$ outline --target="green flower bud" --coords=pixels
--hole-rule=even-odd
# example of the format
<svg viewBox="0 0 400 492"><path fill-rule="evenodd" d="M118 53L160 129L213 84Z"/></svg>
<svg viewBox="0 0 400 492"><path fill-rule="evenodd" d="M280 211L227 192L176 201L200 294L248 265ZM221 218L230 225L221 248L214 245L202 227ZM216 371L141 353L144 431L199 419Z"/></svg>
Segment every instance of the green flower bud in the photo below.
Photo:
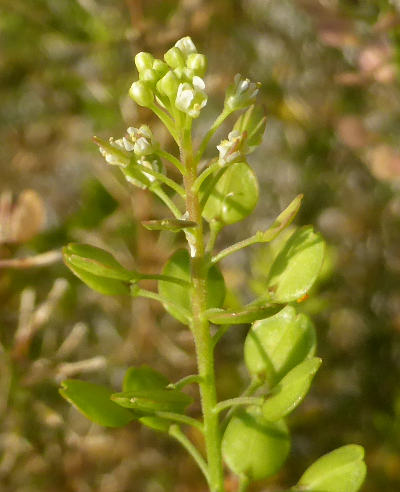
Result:
<svg viewBox="0 0 400 492"><path fill-rule="evenodd" d="M145 69L144 71L140 72L139 77L139 79L143 81L148 83L153 88L159 79L157 72L153 69Z"/></svg>
<svg viewBox="0 0 400 492"><path fill-rule="evenodd" d="M205 56L201 54L197 53L192 53L188 55L186 62L187 67L193 70L194 74L203 77L206 71L207 65L207 60Z"/></svg>
<svg viewBox="0 0 400 492"><path fill-rule="evenodd" d="M138 72L144 71L144 70L153 68L154 57L149 53L145 52L139 52L135 57L135 64L137 68Z"/></svg>
<svg viewBox="0 0 400 492"><path fill-rule="evenodd" d="M149 107L153 104L154 100L154 95L152 89L148 85L148 84L140 80L133 83L129 91L130 97L139 105L145 107Z"/></svg>
<svg viewBox="0 0 400 492"><path fill-rule="evenodd" d="M184 67L185 63L184 55L183 54L180 49L176 47L173 47L167 51L164 56L165 61L171 68Z"/></svg>
<svg viewBox="0 0 400 492"><path fill-rule="evenodd" d="M171 100L175 100L175 99L179 85L179 81L174 72L170 70L158 82L156 86L157 90L163 95L167 96Z"/></svg>
<svg viewBox="0 0 400 492"><path fill-rule="evenodd" d="M157 59L155 59L153 63L153 67L152 67L158 75L159 80L162 76L163 76L168 72L169 68L167 64L161 60Z"/></svg>
<svg viewBox="0 0 400 492"><path fill-rule="evenodd" d="M197 50L192 40L189 36L185 36L187 37L182 38L175 43L175 47L179 48L185 57L185 58L189 55L193 53L197 53Z"/></svg>

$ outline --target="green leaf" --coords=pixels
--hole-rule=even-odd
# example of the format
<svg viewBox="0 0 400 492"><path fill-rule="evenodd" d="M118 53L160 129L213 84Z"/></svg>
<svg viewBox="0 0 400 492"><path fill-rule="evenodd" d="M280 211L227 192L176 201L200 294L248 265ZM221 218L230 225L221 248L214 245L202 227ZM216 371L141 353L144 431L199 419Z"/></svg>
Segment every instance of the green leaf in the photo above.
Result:
<svg viewBox="0 0 400 492"><path fill-rule="evenodd" d="M271 396L267 399L262 408L263 414L266 419L271 421L275 421L284 417L294 410L303 400L309 389L313 378L321 365L322 360L319 358L312 358L304 361L291 370L271 391Z"/></svg>
<svg viewBox="0 0 400 492"><path fill-rule="evenodd" d="M102 294L107 295L130 295L130 290L129 285L118 280L104 277L100 277L76 267L69 263L67 259L64 257L65 263L76 276L92 289Z"/></svg>
<svg viewBox="0 0 400 492"><path fill-rule="evenodd" d="M267 316L271 316L277 313L281 308L281 306L273 306L261 307L255 306L257 307L249 307L240 311L226 310L214 308L205 312L205 315L209 321L217 325L233 324L231 325L251 323L259 319L263 319Z"/></svg>
<svg viewBox="0 0 400 492"><path fill-rule="evenodd" d="M314 327L308 317L303 314L297 314L295 309L291 306L287 306L276 315L262 320L256 321L250 329L245 341L244 350L245 362L250 373L266 381L270 385L275 385L293 368L304 360L314 355L316 346L316 336Z"/></svg>
<svg viewBox="0 0 400 492"><path fill-rule="evenodd" d="M125 374L123 384L123 392L132 391L142 390L149 389L165 389L169 382L167 378L163 375L157 371L146 365L142 365L141 367L133 367L129 368Z"/></svg>
<svg viewBox="0 0 400 492"><path fill-rule="evenodd" d="M272 422L265 420L259 408L252 407L238 410L231 419L225 431L222 442L222 451L224 459L231 470L238 475L245 475L253 480L263 479L275 474L281 467L286 459L290 449L290 438L288 429L284 421Z"/></svg>
<svg viewBox="0 0 400 492"><path fill-rule="evenodd" d="M84 271L100 277L110 278L119 280L128 281L137 276L128 271L108 252L102 249L90 245L84 244L71 243L63 248L64 259L68 266L70 265Z"/></svg>
<svg viewBox="0 0 400 492"><path fill-rule="evenodd" d="M260 145L262 140L266 125L266 118L264 108L259 106L251 105L248 110L239 117L234 126L233 129L242 134L246 131L246 142L248 149L246 153L250 153L254 151L256 147Z"/></svg>
<svg viewBox="0 0 400 492"><path fill-rule="evenodd" d="M165 389L169 382L167 378L163 375L150 367L144 365L140 367L130 367L125 374L123 384L123 391L126 392L132 391L133 392L148 389L150 390ZM139 417L139 420L143 425L162 432L168 432L171 422L162 418L150 416Z"/></svg>
<svg viewBox="0 0 400 492"><path fill-rule="evenodd" d="M278 255L272 265L268 277L268 288L271 294L274 302L283 303L295 301L307 294L317 278L323 262L325 248L325 244L322 238L319 234L314 232L312 226L308 226L299 229L290 237Z"/></svg>
<svg viewBox="0 0 400 492"><path fill-rule="evenodd" d="M366 472L366 466L363 460L364 456L364 449L358 445L346 445L335 450L321 457L308 468L302 476L294 490L300 491L321 492L357 492L360 488L365 478Z"/></svg>
<svg viewBox="0 0 400 492"><path fill-rule="evenodd" d="M223 277L218 267L213 266L208 270L207 285L207 308L218 308L223 304L225 296L225 285ZM167 301L169 301L191 312L190 289L181 285L162 280L158 281L158 289L161 296ZM171 256L164 267L162 274L167 276L176 277L186 281L190 283L191 278L190 273L190 259L188 251L183 249L179 249ZM165 308L170 314L186 325L186 320L182 317L180 312L168 304L165 304Z"/></svg>
<svg viewBox="0 0 400 492"><path fill-rule="evenodd" d="M187 220L175 219L164 219L160 220L150 220L141 222L144 227L149 230L165 230L173 232L178 232L185 229L197 227L198 225L196 222Z"/></svg>
<svg viewBox="0 0 400 492"><path fill-rule="evenodd" d="M62 382L62 385L59 391L62 396L74 406L91 421L103 426L110 427L120 427L126 425L136 418L134 413L121 407L109 399L112 393L112 390L104 386L99 385L83 381L71 379Z"/></svg>
<svg viewBox="0 0 400 492"><path fill-rule="evenodd" d="M214 185L209 197L203 209L203 217L208 221L216 220L225 225L234 223L242 220L250 214L257 204L259 192L257 179L253 171L246 162L237 162L230 165ZM214 177L212 175L209 179L205 180L201 188L203 191L207 189Z"/></svg>
<svg viewBox="0 0 400 492"><path fill-rule="evenodd" d="M119 393L114 393L111 397L112 400L123 407L132 409L136 411L145 413L164 412L169 412L182 413L187 406L192 403L192 398L179 390L171 389L142 389L144 390L127 391Z"/></svg>

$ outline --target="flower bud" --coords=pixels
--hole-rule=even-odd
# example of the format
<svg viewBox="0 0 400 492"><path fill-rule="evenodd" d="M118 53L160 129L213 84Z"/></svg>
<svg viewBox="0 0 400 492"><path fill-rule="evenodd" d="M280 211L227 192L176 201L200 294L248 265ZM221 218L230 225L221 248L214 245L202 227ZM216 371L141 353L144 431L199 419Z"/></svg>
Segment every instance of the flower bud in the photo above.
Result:
<svg viewBox="0 0 400 492"><path fill-rule="evenodd" d="M154 96L153 92L149 86L143 81L140 80L133 83L129 91L130 96L139 106L149 107L153 104L154 100Z"/></svg>
<svg viewBox="0 0 400 492"><path fill-rule="evenodd" d="M185 36L187 37L182 38L175 43L175 47L179 48L185 57L185 58L192 53L197 53L197 50L192 40L189 36Z"/></svg>
<svg viewBox="0 0 400 492"><path fill-rule="evenodd" d="M183 55L180 49L176 47L173 47L167 51L164 56L165 61L171 68L184 67L185 63L185 60Z"/></svg>
<svg viewBox="0 0 400 492"><path fill-rule="evenodd" d="M157 73L159 79L163 76L168 72L169 68L167 64L161 60L157 59L155 59L152 66L153 70Z"/></svg>
<svg viewBox="0 0 400 492"><path fill-rule="evenodd" d="M193 70L194 74L203 77L205 73L207 66L207 60L205 56L201 54L197 53L192 53L188 55L186 62L187 67Z"/></svg>
<svg viewBox="0 0 400 492"><path fill-rule="evenodd" d="M166 95L170 100L174 100L176 96L179 84L179 81L174 72L170 70L158 82L156 86L158 91L163 95Z"/></svg>
<svg viewBox="0 0 400 492"><path fill-rule="evenodd" d="M240 74L236 74L234 78L234 83L229 86L226 93L225 102L225 108L232 111L244 108L254 103L256 97L259 89L260 84L251 82L248 78L243 78Z"/></svg>
<svg viewBox="0 0 400 492"><path fill-rule="evenodd" d="M143 136L139 138L135 141L134 148L134 153L138 156L144 156L152 153L153 151L153 147L148 139Z"/></svg>
<svg viewBox="0 0 400 492"><path fill-rule="evenodd" d="M139 79L149 84L149 86L154 87L157 82L159 79L157 72L153 69L145 69L144 71L140 72L139 77Z"/></svg>
<svg viewBox="0 0 400 492"><path fill-rule="evenodd" d="M139 52L135 57L135 64L139 73L147 69L149 69L153 68L154 57L149 53L145 52Z"/></svg>
<svg viewBox="0 0 400 492"><path fill-rule="evenodd" d="M219 152L219 160L222 165L227 164L233 162L237 160L241 157L246 154L243 148L243 140L242 135L238 131L233 130L229 134L227 139L221 141L217 148Z"/></svg>

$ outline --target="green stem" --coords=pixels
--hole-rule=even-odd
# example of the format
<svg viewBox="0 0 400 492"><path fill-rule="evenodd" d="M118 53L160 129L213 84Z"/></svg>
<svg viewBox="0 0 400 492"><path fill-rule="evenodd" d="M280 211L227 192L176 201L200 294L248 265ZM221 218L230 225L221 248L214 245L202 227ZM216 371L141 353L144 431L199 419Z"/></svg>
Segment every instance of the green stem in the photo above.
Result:
<svg viewBox="0 0 400 492"><path fill-rule="evenodd" d="M219 402L214 408L214 413L219 413L224 410L228 408L245 405L260 405L264 402L264 398L260 397L238 397Z"/></svg>
<svg viewBox="0 0 400 492"><path fill-rule="evenodd" d="M178 305L170 301L165 299L157 293L145 289L139 288L136 284L131 287L132 296L137 297L143 297L151 299L156 300L165 305L169 305L181 315L186 320L188 325L191 326L191 316L189 312L185 309Z"/></svg>
<svg viewBox="0 0 400 492"><path fill-rule="evenodd" d="M194 183L192 188L193 192L197 193L199 191L200 187L206 178L215 171L219 169L221 166L217 158L217 161L211 164L205 169L201 173L196 179Z"/></svg>
<svg viewBox="0 0 400 492"><path fill-rule="evenodd" d="M224 121L232 112L231 110L226 110L224 109L221 114L217 117L213 124L203 139L199 147L199 149L196 155L196 161L198 162L201 158L208 144L208 143L216 131L221 125Z"/></svg>
<svg viewBox="0 0 400 492"><path fill-rule="evenodd" d="M163 123L177 144L179 143L178 137L176 133L174 123L172 119L165 111L155 104L154 104L149 107Z"/></svg>
<svg viewBox="0 0 400 492"><path fill-rule="evenodd" d="M163 174L153 170L153 169L144 168L140 170L145 174L148 174L154 177L164 184L172 189L177 193L183 198L185 197L185 192L183 188L178 184L174 181Z"/></svg>
<svg viewBox="0 0 400 492"><path fill-rule="evenodd" d="M170 383L167 387L174 389L179 389L179 390L186 386L190 384L197 383L198 385L201 381L201 377L200 376L196 374L197 375L191 375L184 377L176 382L174 383Z"/></svg>
<svg viewBox="0 0 400 492"><path fill-rule="evenodd" d="M181 173L183 176L186 172L185 169L182 165L180 161L173 155L168 152L161 149L160 149L156 152L159 157L163 158L173 164Z"/></svg>
<svg viewBox="0 0 400 492"><path fill-rule="evenodd" d="M224 258L236 252L249 246L257 243L261 243L270 242L275 236L270 238L265 236L266 233L260 232L244 240L238 242L228 247L221 251L211 259L211 263L214 264L218 262Z"/></svg>
<svg viewBox="0 0 400 492"><path fill-rule="evenodd" d="M256 378L253 378L247 388L243 391L239 398L249 397L254 394L254 393L259 387L263 385L262 381ZM224 418L222 427L222 431L224 431L227 425L235 410L235 407L231 407L229 411L227 413Z"/></svg>
<svg viewBox="0 0 400 492"><path fill-rule="evenodd" d="M169 430L169 434L177 440L188 452L193 458L195 460L206 479L209 484L210 482L209 475L206 463L204 459L198 450L190 440L186 436L179 427L178 425L172 425Z"/></svg>
<svg viewBox="0 0 400 492"><path fill-rule="evenodd" d="M151 191L163 201L163 202L169 209L173 214L175 218L180 219L181 219L182 215L182 213L169 197L160 187L156 186L155 187L151 187Z"/></svg>
<svg viewBox="0 0 400 492"><path fill-rule="evenodd" d="M204 245L203 224L198 196L192 189L197 176L197 162L194 158L193 154L190 128L185 128L181 150L182 160L187 172L184 178L184 182L186 193L186 204L190 219L198 224L189 238L191 257L191 279L193 287L191 294L192 318L192 327L195 343L199 376L201 377L200 388L201 401L204 423L204 433L209 475L209 483L211 492L224 492L224 486L221 447L221 439L218 415L213 410L217 402L215 379L213 347L209 323L203 315L207 308L206 299L207 294L206 279L209 266L205 256Z"/></svg>
<svg viewBox="0 0 400 492"><path fill-rule="evenodd" d="M199 421L186 415L169 412L159 411L154 413L155 416L164 419L170 420L191 426L196 428L202 432L203 432L203 424Z"/></svg>
<svg viewBox="0 0 400 492"><path fill-rule="evenodd" d="M187 288L190 287L190 283L180 278L166 275L158 274L138 274L137 279L138 280L160 280L178 284L182 286Z"/></svg>

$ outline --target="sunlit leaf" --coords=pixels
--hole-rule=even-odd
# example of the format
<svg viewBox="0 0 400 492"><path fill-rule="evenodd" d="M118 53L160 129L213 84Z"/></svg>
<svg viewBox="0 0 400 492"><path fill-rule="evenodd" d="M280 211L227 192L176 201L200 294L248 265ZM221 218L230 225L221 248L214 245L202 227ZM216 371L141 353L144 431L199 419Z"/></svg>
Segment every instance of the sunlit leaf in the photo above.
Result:
<svg viewBox="0 0 400 492"><path fill-rule="evenodd" d="M173 389L140 389L142 390L126 391L119 393L114 393L111 398L115 402L123 407L132 409L136 411L150 414L156 412L171 412L182 413L186 407L192 402L192 398L179 390Z"/></svg>
<svg viewBox="0 0 400 492"><path fill-rule="evenodd" d="M322 266L324 256L325 244L321 236L313 231L312 227L308 226L299 229L289 238L276 258L272 265L267 279L268 287L274 301L280 303L290 302L298 299L304 296L310 289L317 278Z"/></svg>
<svg viewBox="0 0 400 492"><path fill-rule="evenodd" d="M62 396L73 405L90 420L100 425L110 427L120 427L127 424L136 418L135 414L111 401L110 397L113 391L107 387L83 381L70 379L62 382L62 385L59 391Z"/></svg>
<svg viewBox="0 0 400 492"><path fill-rule="evenodd" d="M222 274L216 266L212 266L208 271L207 284L207 307L212 308L222 307L225 296L225 284ZM190 289L178 284L162 280L158 282L159 292L163 298L191 312ZM163 269L163 275L174 277L190 282L190 258L187 250L181 249L175 252L169 259ZM165 308L170 314L186 325L186 320L182 317L181 313L169 304L165 304Z"/></svg>
<svg viewBox="0 0 400 492"><path fill-rule="evenodd" d="M266 420L263 416L260 409L254 408L238 410L231 419L225 431L222 442L222 451L225 462L232 471L238 475L245 475L254 480L264 479L276 473L281 467L286 459L290 449L290 438L288 429L284 421L272 422Z"/></svg>
<svg viewBox="0 0 400 492"><path fill-rule="evenodd" d="M203 216L208 221L216 220L225 225L237 222L248 216L253 210L257 204L259 192L257 179L253 171L246 162L239 162L229 165L228 169L224 172L213 188L203 210ZM204 188L209 187L210 181L206 180L204 184Z"/></svg>
<svg viewBox="0 0 400 492"><path fill-rule="evenodd" d="M304 361L286 374L276 387L272 389L270 397L265 402L262 408L264 417L268 420L275 421L284 417L294 410L302 401L309 390L312 380L320 366L322 361L318 358L312 358Z"/></svg>
<svg viewBox="0 0 400 492"><path fill-rule="evenodd" d="M253 307L249 307L239 311L217 309L217 308L208 310L205 314L209 321L217 325L234 324L241 324L250 323L260 319L264 319L265 317L275 315L281 308L281 306L274 306L260 307L257 306Z"/></svg>
<svg viewBox="0 0 400 492"><path fill-rule="evenodd" d="M271 385L275 385L293 368L304 360L314 355L316 346L316 336L314 326L305 314L297 314L295 309L291 306L287 306L277 314L271 317L255 322L246 337L244 349L245 362L250 373L265 380Z"/></svg>
<svg viewBox="0 0 400 492"><path fill-rule="evenodd" d="M294 490L297 491L322 492L357 492L360 488L365 478L366 472L366 466L363 460L364 456L364 449L358 445L346 445L326 454L320 458L309 467L302 476Z"/></svg>

